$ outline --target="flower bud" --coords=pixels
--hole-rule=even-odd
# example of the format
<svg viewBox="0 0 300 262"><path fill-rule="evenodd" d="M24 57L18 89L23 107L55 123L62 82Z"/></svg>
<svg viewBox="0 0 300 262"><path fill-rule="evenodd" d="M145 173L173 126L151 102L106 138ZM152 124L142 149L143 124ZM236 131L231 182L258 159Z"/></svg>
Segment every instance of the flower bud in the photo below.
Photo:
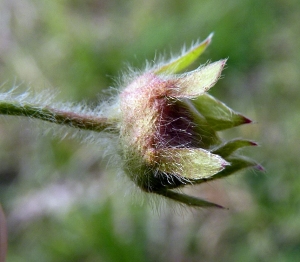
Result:
<svg viewBox="0 0 300 262"><path fill-rule="evenodd" d="M211 35L207 39L178 58L168 63L157 66L135 78L120 94L120 104L121 118L120 133L122 153L125 163L125 170L128 176L143 190L147 192L156 193L191 206L219 206L212 203L169 190L193 183L199 183L216 178L220 175L226 176L242 168L257 165L254 161L236 157L231 161L232 154L239 148L244 146L255 145L255 143L245 140L238 140L222 143L216 132L239 125L252 122L249 119L235 112L222 103L206 93L218 80L227 60L222 60L202 66L191 72L180 74L176 73L189 66L204 50L210 42Z"/></svg>
<svg viewBox="0 0 300 262"><path fill-rule="evenodd" d="M262 171L261 166L254 161L238 155L237 150L246 146L256 146L255 142L242 139L235 139L231 141L222 141L217 132L251 122L248 118L234 111L207 93L212 86L218 81L227 60L222 60L201 66L190 72L178 74L183 70L190 66L204 51L211 41L212 34L205 40L168 62L155 65L138 76L133 77L112 104L108 102L98 107L94 110L89 110L84 106L53 105L49 104L49 99L43 101L43 95L28 100L28 93L15 96L14 89L6 93L0 94L0 114L6 115L25 116L79 129L110 133L114 140L119 135L120 150L124 161L124 169L129 178L140 188L146 192L158 194L189 206L206 207L222 207L213 203L177 192L174 189L190 184L199 184L207 181L225 177L241 169L249 167L255 167Z"/></svg>

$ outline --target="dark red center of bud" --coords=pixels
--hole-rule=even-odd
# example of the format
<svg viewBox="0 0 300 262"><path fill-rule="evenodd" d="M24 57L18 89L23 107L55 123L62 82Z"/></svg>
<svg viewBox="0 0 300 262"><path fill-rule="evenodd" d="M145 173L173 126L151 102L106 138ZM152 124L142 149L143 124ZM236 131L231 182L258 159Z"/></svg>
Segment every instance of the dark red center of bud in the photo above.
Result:
<svg viewBox="0 0 300 262"><path fill-rule="evenodd" d="M192 118L187 108L186 108L180 103L176 99L170 98L161 98L165 101L161 105L161 110L157 125L157 133L155 143L156 148L176 147L177 148L198 147L199 145L196 138L197 136L194 131L195 125L192 120Z"/></svg>

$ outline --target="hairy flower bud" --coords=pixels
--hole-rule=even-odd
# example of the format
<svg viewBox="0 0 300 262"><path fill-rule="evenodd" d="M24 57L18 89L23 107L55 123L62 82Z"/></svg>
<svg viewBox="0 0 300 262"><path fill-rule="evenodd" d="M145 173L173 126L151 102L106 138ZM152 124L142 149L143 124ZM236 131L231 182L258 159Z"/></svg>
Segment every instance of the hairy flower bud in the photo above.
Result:
<svg viewBox="0 0 300 262"><path fill-rule="evenodd" d="M120 94L120 105L121 117L120 132L122 152L125 163L125 172L143 191L160 194L191 206L219 206L212 203L169 190L191 183L199 183L216 178L228 175L237 170L245 167L258 165L253 161L240 158L235 162L230 159L231 154L237 149L244 146L256 144L246 140L237 140L222 144L216 132L224 129L251 122L249 119L233 111L225 105L206 93L217 81L227 60L222 60L200 67L192 72L176 74L180 70L190 65L204 50L210 42L211 35L206 40L171 62L156 67L147 71L134 79Z"/></svg>
<svg viewBox="0 0 300 262"><path fill-rule="evenodd" d="M222 60L201 66L191 72L178 74L192 64L203 52L211 41L212 34L207 39L191 48L180 56L166 63L159 64L132 78L127 87L122 90L113 104L108 103L94 110L88 110L83 106L76 107L49 105L49 101L44 101L40 99L43 95L33 99L28 99L28 92L15 97L13 88L10 92L0 94L0 114L25 116L75 128L100 132L108 132L113 133L115 139L119 135L120 150L124 161L124 168L127 175L138 187L147 192L158 194L189 206L208 207L220 207L219 205L174 191L174 189L190 184L198 184L208 181L228 176L242 168L255 167L262 169L255 161L238 155L237 150L242 147L257 145L252 141L240 139L229 141L222 141L216 132L251 122L248 118L234 111L207 93L212 86L218 81L227 60Z"/></svg>

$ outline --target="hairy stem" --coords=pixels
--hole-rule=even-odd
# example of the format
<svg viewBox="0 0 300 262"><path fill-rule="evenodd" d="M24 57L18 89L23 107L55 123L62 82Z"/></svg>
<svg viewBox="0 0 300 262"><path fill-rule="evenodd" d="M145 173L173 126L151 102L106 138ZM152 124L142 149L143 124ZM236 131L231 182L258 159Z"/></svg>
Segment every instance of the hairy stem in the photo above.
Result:
<svg viewBox="0 0 300 262"><path fill-rule="evenodd" d="M114 125L114 122L104 117L96 117L92 115L82 114L53 108L49 107L43 107L27 103L20 103L14 102L0 101L0 114L4 115L23 116L34 118L58 124L69 126L76 128L95 131L99 132Z"/></svg>

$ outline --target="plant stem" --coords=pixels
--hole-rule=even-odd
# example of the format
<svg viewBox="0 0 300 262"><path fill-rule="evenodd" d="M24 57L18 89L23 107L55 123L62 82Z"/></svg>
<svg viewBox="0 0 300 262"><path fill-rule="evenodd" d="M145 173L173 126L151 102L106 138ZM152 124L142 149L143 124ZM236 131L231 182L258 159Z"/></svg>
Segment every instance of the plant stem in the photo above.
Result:
<svg viewBox="0 0 300 262"><path fill-rule="evenodd" d="M58 124L65 125L72 127L86 130L90 130L100 132L114 125L114 121L104 117L96 117L92 115L76 113L69 111L62 110L49 107L44 107L27 103L8 102L4 101L0 101L0 114L6 115L23 116L34 118Z"/></svg>

